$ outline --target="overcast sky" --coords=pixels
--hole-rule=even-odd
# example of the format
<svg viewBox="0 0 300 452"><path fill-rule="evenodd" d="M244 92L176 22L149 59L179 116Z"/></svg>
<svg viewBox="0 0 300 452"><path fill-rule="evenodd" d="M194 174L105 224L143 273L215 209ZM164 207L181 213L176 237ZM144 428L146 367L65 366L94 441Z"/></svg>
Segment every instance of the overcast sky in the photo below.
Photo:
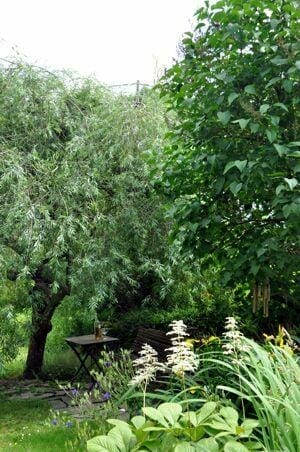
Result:
<svg viewBox="0 0 300 452"><path fill-rule="evenodd" d="M59 69L65 68L75 70L82 74L93 74L101 81L108 84L113 84L133 82L138 79L146 83L152 83L158 68L171 65L172 57L176 57L176 49L182 34L192 28L193 14L202 2L201 0L1 0L0 25L0 56L4 57L12 54L13 47L26 56L29 61L41 65Z"/></svg>

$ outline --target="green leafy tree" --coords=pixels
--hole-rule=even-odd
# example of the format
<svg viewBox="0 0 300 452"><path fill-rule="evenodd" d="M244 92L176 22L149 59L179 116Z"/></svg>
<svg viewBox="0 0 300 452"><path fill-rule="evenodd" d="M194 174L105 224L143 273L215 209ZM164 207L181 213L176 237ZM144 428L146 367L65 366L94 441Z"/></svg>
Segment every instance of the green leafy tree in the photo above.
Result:
<svg viewBox="0 0 300 452"><path fill-rule="evenodd" d="M75 79L65 74L57 74L16 62L0 68L0 236L2 277L10 280L23 279L29 287L29 300L32 307L32 329L25 372L27 378L40 373L47 335L52 328L51 321L54 312L66 296L71 296L93 308L105 303L116 302L121 293L124 298L139 287L143 265L158 256L161 241L159 204L148 181L148 170L141 154L150 147L158 145L163 127L163 114L154 96L145 94L138 109L131 98L114 95L94 81ZM74 309L80 309L79 303L74 303Z"/></svg>
<svg viewBox="0 0 300 452"><path fill-rule="evenodd" d="M170 108L177 114L166 148L159 156L161 173L157 181L170 196L173 203L170 212L176 221L174 235L188 253L217 261L222 268L224 281L265 281L269 279L291 294L299 268L300 249L299 245L300 219L299 175L300 169L299 112L300 86L299 82L300 56L299 34L300 1L270 0L223 0L212 4L207 3L196 12L197 25L194 33L187 33L183 41L183 57L171 68L160 82L159 87Z"/></svg>

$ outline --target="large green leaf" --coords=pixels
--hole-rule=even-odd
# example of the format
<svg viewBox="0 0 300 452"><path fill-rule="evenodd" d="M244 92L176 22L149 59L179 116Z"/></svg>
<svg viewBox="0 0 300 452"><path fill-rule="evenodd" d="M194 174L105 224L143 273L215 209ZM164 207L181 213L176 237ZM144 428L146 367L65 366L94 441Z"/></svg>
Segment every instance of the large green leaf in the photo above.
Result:
<svg viewBox="0 0 300 452"><path fill-rule="evenodd" d="M175 446L174 452L195 452L197 450L190 442L182 441Z"/></svg>
<svg viewBox="0 0 300 452"><path fill-rule="evenodd" d="M250 85L245 86L244 90L245 90L246 93L251 94L256 94L256 90L254 85L252 84Z"/></svg>
<svg viewBox="0 0 300 452"><path fill-rule="evenodd" d="M223 416L223 417L228 424L229 425L234 429L238 424L238 411L231 407L222 407L220 411L220 415Z"/></svg>
<svg viewBox="0 0 300 452"><path fill-rule="evenodd" d="M241 183L239 183L235 181L233 181L229 186L231 192L236 196L242 188L243 184Z"/></svg>
<svg viewBox="0 0 300 452"><path fill-rule="evenodd" d="M120 452L117 446L116 446L113 438L108 436L102 435L93 438L87 441L87 448L88 452Z"/></svg>
<svg viewBox="0 0 300 452"><path fill-rule="evenodd" d="M200 424L204 422L215 412L217 405L215 402L206 402L200 409L197 413L197 420L198 424Z"/></svg>
<svg viewBox="0 0 300 452"><path fill-rule="evenodd" d="M293 190L298 184L298 180L295 178L284 178L284 180L287 184L289 186L290 190Z"/></svg>
<svg viewBox="0 0 300 452"><path fill-rule="evenodd" d="M164 403L159 405L157 409L164 417L168 422L170 426L171 426L176 423L180 416L182 412L182 407L180 404L174 403Z"/></svg>
<svg viewBox="0 0 300 452"><path fill-rule="evenodd" d="M244 452L248 451L247 447L243 446L244 445L235 441L229 441L225 444L224 448L224 452Z"/></svg>
<svg viewBox="0 0 300 452"><path fill-rule="evenodd" d="M223 125L227 125L230 120L231 116L231 115L230 111L226 111L222 112L218 112L217 115L218 118Z"/></svg>
<svg viewBox="0 0 300 452"><path fill-rule="evenodd" d="M220 449L219 448L217 441L213 438L204 438L206 439L201 439L201 440L197 442L197 449L196 447L197 452L219 452Z"/></svg>
<svg viewBox="0 0 300 452"><path fill-rule="evenodd" d="M238 168L240 172L243 172L247 164L247 160L242 160L244 161L239 160L235 160L235 161L228 162L225 167L223 174L226 174L230 169L234 167Z"/></svg>
<svg viewBox="0 0 300 452"><path fill-rule="evenodd" d="M145 424L146 420L144 416L134 416L131 420L132 423L136 429L140 429Z"/></svg>
<svg viewBox="0 0 300 452"><path fill-rule="evenodd" d="M145 415L146 416L153 420L158 422L164 427L168 427L169 425L164 416L159 410L152 407L145 407L144 409L143 407L143 412Z"/></svg>
<svg viewBox="0 0 300 452"><path fill-rule="evenodd" d="M270 106L269 104L263 104L261 105L259 110L261 114L264 114L269 110Z"/></svg>
<svg viewBox="0 0 300 452"><path fill-rule="evenodd" d="M235 92L231 93L230 93L228 97L228 105L230 106L234 100L236 100L239 96L239 94Z"/></svg>

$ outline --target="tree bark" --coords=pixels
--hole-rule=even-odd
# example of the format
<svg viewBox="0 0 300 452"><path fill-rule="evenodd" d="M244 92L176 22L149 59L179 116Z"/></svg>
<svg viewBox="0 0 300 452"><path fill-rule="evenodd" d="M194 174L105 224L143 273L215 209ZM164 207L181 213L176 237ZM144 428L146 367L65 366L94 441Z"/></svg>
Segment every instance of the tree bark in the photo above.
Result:
<svg viewBox="0 0 300 452"><path fill-rule="evenodd" d="M46 342L47 336L52 328L51 320L53 315L54 309L51 315L45 316L39 316L38 310L33 306L32 321L32 328L28 351L25 370L23 376L27 379L37 378L41 373Z"/></svg>
<svg viewBox="0 0 300 452"><path fill-rule="evenodd" d="M47 336L52 329L52 325L51 321L56 308L62 301L64 297L70 293L70 287L67 285L59 289L58 293L52 294L50 286L50 282L40 277L40 272L35 278L35 285L33 289L32 316L32 327L25 369L23 375L24 378L31 379L38 377L41 373Z"/></svg>

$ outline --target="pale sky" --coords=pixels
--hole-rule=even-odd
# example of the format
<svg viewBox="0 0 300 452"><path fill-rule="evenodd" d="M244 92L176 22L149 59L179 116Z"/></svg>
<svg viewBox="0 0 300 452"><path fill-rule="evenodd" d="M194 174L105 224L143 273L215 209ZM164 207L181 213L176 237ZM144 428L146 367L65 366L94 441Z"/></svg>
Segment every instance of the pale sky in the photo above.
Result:
<svg viewBox="0 0 300 452"><path fill-rule="evenodd" d="M16 49L32 63L57 69L72 69L84 75L94 74L100 81L108 84L129 83L139 81L152 84L158 69L172 64L172 57L176 57L177 46L183 33L192 29L193 15L203 0L0 0L0 57L7 57L13 54L12 48Z"/></svg>

